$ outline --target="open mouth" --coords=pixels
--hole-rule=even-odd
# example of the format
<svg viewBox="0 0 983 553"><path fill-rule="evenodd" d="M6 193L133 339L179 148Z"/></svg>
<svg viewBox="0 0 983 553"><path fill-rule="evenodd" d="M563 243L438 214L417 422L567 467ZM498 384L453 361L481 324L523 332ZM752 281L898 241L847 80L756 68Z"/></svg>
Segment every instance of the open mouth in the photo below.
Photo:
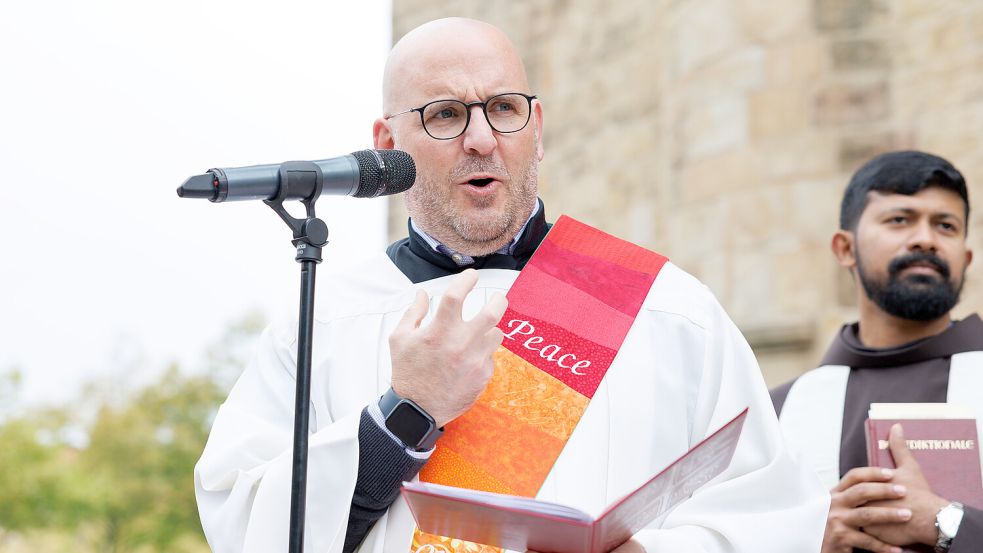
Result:
<svg viewBox="0 0 983 553"><path fill-rule="evenodd" d="M472 179L468 181L468 184L479 187L484 187L491 183L494 180L490 178L481 178L479 179Z"/></svg>

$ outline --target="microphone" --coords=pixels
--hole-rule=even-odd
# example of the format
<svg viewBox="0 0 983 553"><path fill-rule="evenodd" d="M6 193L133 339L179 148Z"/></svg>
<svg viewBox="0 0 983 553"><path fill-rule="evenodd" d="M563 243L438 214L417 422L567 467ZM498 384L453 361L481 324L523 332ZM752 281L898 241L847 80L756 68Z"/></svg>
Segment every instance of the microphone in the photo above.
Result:
<svg viewBox="0 0 983 553"><path fill-rule="evenodd" d="M293 162L232 168L213 168L203 174L190 177L177 190L178 196L184 198L206 198L212 202L251 200L271 200L279 196L282 176L289 172L320 172L323 177L323 185L319 191L315 183L316 179L299 179L299 185L292 183L286 192L283 200L296 200L315 199L320 194L353 196L358 198L375 197L399 193L409 189L415 181L416 171L412 157L402 150L362 150L343 156L310 162Z"/></svg>

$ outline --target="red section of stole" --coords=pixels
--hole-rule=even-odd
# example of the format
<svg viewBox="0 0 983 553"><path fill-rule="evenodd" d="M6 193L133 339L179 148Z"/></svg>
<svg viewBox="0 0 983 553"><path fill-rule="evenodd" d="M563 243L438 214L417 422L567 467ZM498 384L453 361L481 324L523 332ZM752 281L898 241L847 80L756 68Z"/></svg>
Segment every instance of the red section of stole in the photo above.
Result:
<svg viewBox="0 0 983 553"><path fill-rule="evenodd" d="M506 312L499 326L506 335L502 346L588 398L592 398L604 375L614 359L616 351L600 345L566 330L560 326L524 315L510 308Z"/></svg>

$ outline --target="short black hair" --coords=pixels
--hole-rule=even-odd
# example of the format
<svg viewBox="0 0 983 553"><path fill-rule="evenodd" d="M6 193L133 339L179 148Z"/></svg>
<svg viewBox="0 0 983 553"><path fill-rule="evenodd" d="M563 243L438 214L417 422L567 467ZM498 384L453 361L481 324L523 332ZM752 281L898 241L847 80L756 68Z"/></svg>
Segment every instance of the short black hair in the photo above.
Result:
<svg viewBox="0 0 983 553"><path fill-rule="evenodd" d="M840 230L854 230L868 202L868 193L873 191L887 193L913 195L928 187L939 187L951 190L960 196L964 202L968 230L969 204L967 187L963 175L948 161L938 156L918 151L896 151L878 155L866 163L855 172L847 186L842 199L840 214Z"/></svg>

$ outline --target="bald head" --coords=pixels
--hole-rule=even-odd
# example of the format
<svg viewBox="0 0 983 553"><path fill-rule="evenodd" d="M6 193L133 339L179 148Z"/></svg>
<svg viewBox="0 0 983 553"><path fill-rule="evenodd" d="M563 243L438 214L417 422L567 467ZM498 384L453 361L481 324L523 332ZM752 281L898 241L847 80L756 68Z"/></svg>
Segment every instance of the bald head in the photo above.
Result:
<svg viewBox="0 0 983 553"><path fill-rule="evenodd" d="M540 101L532 95L521 59L509 39L497 27L475 20L451 17L427 23L406 34L393 48L385 68L383 87L383 115L373 123L373 142L376 148L397 148L413 156L417 170L416 184L402 196L415 226L455 252L478 257L500 250L517 235L536 207L539 162L543 157L543 116ZM427 116L432 125L460 124L458 136L437 139L426 129L420 107L441 100L453 100L469 106L466 116L456 104L442 104ZM503 132L494 128L486 110L491 109L496 120L526 112L525 126ZM486 102L494 97L500 98L489 108Z"/></svg>
<svg viewBox="0 0 983 553"><path fill-rule="evenodd" d="M482 98L504 91L530 92L523 62L508 37L498 28L485 22L464 18L445 18L426 23L412 30L401 38L392 49L386 63L383 81L383 110L386 115L414 107L438 98Z"/></svg>

